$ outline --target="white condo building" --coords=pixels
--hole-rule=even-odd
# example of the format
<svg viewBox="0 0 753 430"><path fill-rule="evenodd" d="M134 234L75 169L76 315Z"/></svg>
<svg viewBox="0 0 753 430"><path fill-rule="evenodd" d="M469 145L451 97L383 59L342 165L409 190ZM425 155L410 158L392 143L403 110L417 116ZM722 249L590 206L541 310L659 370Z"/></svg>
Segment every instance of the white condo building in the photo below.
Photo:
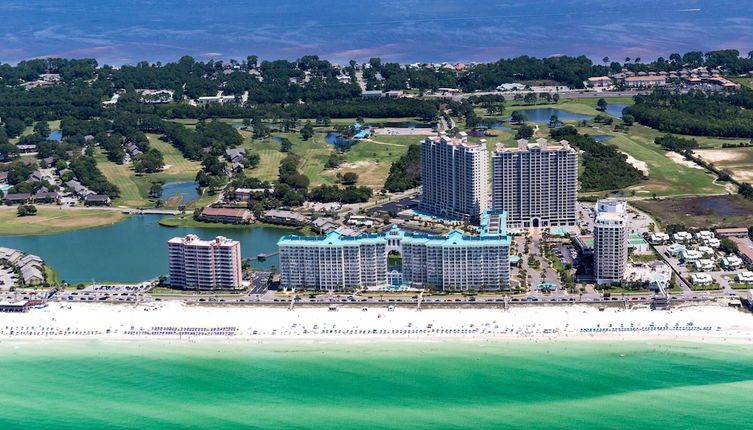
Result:
<svg viewBox="0 0 753 430"><path fill-rule="evenodd" d="M508 212L508 227L538 227L571 226L576 224L577 172L577 152L564 140L554 144L550 144L542 138L531 144L527 139L519 139L517 148L506 148L500 143L492 156L492 209Z"/></svg>
<svg viewBox="0 0 753 430"><path fill-rule="evenodd" d="M511 239L506 234L504 213L488 211L482 218L481 234L477 236L466 235L459 231L453 231L446 235L430 235L405 232L396 226L380 233L355 236L345 236L335 231L319 237L285 236L278 241L280 260L281 286L327 290L341 290L347 288L373 288L402 285L421 288L429 286L445 289L497 288L509 285L510 268L509 259ZM398 253L402 258L402 270L388 268L389 253Z"/></svg>
<svg viewBox="0 0 753 430"><path fill-rule="evenodd" d="M466 133L461 133L454 138L449 137L442 133L438 136L426 138L421 146L421 168L422 188L420 210L436 216L451 219L478 222L488 206L488 153L484 139L479 144L468 142Z"/></svg>
<svg viewBox="0 0 753 430"><path fill-rule="evenodd" d="M169 270L170 285L175 287L208 289L223 288L238 288L242 282L240 242L219 236L209 241L199 239L197 235L188 235L184 237L176 237L168 240Z"/></svg>
<svg viewBox="0 0 753 430"><path fill-rule="evenodd" d="M628 222L626 201L610 198L597 201L594 224L594 273L597 283L609 283L622 281L627 264L628 256Z"/></svg>

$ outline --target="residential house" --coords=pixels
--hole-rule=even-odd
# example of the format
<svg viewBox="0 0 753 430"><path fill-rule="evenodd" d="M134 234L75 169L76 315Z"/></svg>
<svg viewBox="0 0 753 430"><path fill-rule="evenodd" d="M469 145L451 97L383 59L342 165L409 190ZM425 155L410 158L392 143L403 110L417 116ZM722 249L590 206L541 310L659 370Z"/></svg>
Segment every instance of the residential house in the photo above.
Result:
<svg viewBox="0 0 753 430"><path fill-rule="evenodd" d="M37 151L37 146L34 144L22 144L20 145L16 145L17 148L20 153L23 154L33 153Z"/></svg>
<svg viewBox="0 0 753 430"><path fill-rule="evenodd" d="M740 257L733 255L722 258L721 263L724 268L728 270L734 270L742 267L743 263L742 259Z"/></svg>
<svg viewBox="0 0 753 430"><path fill-rule="evenodd" d="M605 88L610 86L612 81L610 77L604 76L597 77L591 77L587 78L586 85L593 88Z"/></svg>
<svg viewBox="0 0 753 430"><path fill-rule="evenodd" d="M25 204L29 202L31 198L31 193L10 193L5 196L6 201L9 205L20 204Z"/></svg>
<svg viewBox="0 0 753 430"><path fill-rule="evenodd" d="M679 231L681 232L677 232L672 235L673 240L678 243L684 243L689 241L693 239L691 233L683 231Z"/></svg>
<svg viewBox="0 0 753 430"><path fill-rule="evenodd" d="M70 180L64 184L73 191L73 193L75 194L80 198L84 198L89 195L94 194L94 192L90 190L79 182L75 180Z"/></svg>
<svg viewBox="0 0 753 430"><path fill-rule="evenodd" d="M35 193L34 198L37 203L58 203L60 200L60 193L53 191L49 191L44 187Z"/></svg>
<svg viewBox="0 0 753 430"><path fill-rule="evenodd" d="M691 278L691 282L695 285L709 285L713 283L713 279L710 274L704 273L692 273L690 277Z"/></svg>
<svg viewBox="0 0 753 430"><path fill-rule="evenodd" d="M317 233L321 234L325 234L329 232L338 229L339 225L329 218L324 217L318 218L314 220L311 224L313 230Z"/></svg>
<svg viewBox="0 0 753 430"><path fill-rule="evenodd" d="M679 244L674 243L676 244L672 244L667 247L667 254L673 257L679 258L686 249L687 248L683 245Z"/></svg>
<svg viewBox="0 0 753 430"><path fill-rule="evenodd" d="M240 162L245 158L246 152L245 148L234 148L230 149L225 149L225 156L227 160L233 163Z"/></svg>
<svg viewBox="0 0 753 430"><path fill-rule="evenodd" d="M644 88L649 87L662 86L666 84L666 78L662 76L633 76L631 77L627 77L623 80L626 86L632 88Z"/></svg>
<svg viewBox="0 0 753 430"><path fill-rule="evenodd" d="M263 221L275 224L298 226L302 226L307 223L307 219L304 215L292 211L272 209L274 210L268 210L263 213Z"/></svg>
<svg viewBox="0 0 753 430"><path fill-rule="evenodd" d="M739 273L736 275L738 283L753 283L753 272L748 271L744 271Z"/></svg>
<svg viewBox="0 0 753 430"><path fill-rule="evenodd" d="M694 264L695 270L700 271L712 271L715 269L715 265L713 261L709 259L699 259L694 262Z"/></svg>
<svg viewBox="0 0 753 430"><path fill-rule="evenodd" d="M721 229L716 229L716 235L720 237L748 237L748 228L723 228Z"/></svg>
<svg viewBox="0 0 753 430"><path fill-rule="evenodd" d="M701 242L715 237L713 232L709 231L700 231L695 234L696 241L697 240Z"/></svg>
<svg viewBox="0 0 753 430"><path fill-rule="evenodd" d="M702 258L703 258L703 253L701 252L702 251L686 249L682 251L681 256L682 260L683 260L687 263L693 262Z"/></svg>
<svg viewBox="0 0 753 430"><path fill-rule="evenodd" d="M660 245L665 243L669 241L670 237L667 233L660 232L656 232L658 233L652 233L650 236L650 242L655 245Z"/></svg>
<svg viewBox="0 0 753 430"><path fill-rule="evenodd" d="M380 98L384 97L384 95L381 90L369 90L365 91L362 91L361 96L363 98Z"/></svg>
<svg viewBox="0 0 753 430"><path fill-rule="evenodd" d="M90 194L84 197L85 205L90 206L103 206L111 204L111 200L108 195L94 194Z"/></svg>
<svg viewBox="0 0 753 430"><path fill-rule="evenodd" d="M0 184L7 184L8 180L8 172L6 171L0 171Z"/></svg>
<svg viewBox="0 0 753 430"><path fill-rule="evenodd" d="M210 222L232 224L248 224L253 222L254 220L253 214L247 209L214 208L210 207L205 207L202 211L198 219L205 222Z"/></svg>

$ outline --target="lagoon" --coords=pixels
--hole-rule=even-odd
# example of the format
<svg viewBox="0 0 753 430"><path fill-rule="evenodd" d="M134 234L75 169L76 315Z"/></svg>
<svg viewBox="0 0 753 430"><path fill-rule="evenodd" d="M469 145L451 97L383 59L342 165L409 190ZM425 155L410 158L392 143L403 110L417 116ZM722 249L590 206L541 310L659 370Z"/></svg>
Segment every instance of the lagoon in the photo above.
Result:
<svg viewBox="0 0 753 430"><path fill-rule="evenodd" d="M590 120L592 116L577 114L559 109L547 108L532 108L519 110L518 112L528 115L528 122L550 123L549 122L552 115L556 115L560 121L567 120Z"/></svg>
<svg viewBox="0 0 753 430"><path fill-rule="evenodd" d="M39 256L60 273L62 279L70 283L98 281L112 281L133 282L149 279L167 273L167 240L173 237L194 234L206 239L220 235L240 241L243 258L254 257L260 253L270 253L277 250L276 243L280 237L292 231L288 229L265 227L243 228L221 228L165 227L157 224L162 215L135 215L123 221L109 226L51 235L23 236L0 236L0 246L15 248ZM268 267L279 264L275 255L264 262L255 262L253 266Z"/></svg>

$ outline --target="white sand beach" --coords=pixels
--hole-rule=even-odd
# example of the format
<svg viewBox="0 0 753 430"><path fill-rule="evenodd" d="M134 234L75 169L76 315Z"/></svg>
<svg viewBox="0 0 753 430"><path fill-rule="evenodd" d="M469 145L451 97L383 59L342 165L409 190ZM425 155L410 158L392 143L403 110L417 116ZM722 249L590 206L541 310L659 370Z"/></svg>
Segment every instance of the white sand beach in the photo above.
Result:
<svg viewBox="0 0 753 430"><path fill-rule="evenodd" d="M629 310L610 308L602 310L588 306L533 306L508 309L422 309L373 307L365 308L340 308L336 311L321 308L305 307L292 309L264 307L195 306L172 302L137 306L106 304L52 304L42 309L33 309L26 313L0 313L0 339L59 338L94 338L139 339L157 338L204 339L334 338L341 339L413 339L445 337L525 339L633 339L660 338L717 341L753 342L753 315L737 309L715 305L678 307L668 311L654 311L645 308Z"/></svg>

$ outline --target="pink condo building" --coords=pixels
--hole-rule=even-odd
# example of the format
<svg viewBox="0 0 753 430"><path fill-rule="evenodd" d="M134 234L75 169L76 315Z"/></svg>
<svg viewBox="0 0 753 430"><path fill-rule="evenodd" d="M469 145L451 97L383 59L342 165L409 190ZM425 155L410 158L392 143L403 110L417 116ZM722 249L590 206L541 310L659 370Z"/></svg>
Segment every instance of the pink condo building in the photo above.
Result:
<svg viewBox="0 0 753 430"><path fill-rule="evenodd" d="M239 288L242 282L240 242L219 236L212 240L201 240L197 235L188 235L184 237L176 237L168 240L169 276L171 286L184 288L215 289Z"/></svg>

